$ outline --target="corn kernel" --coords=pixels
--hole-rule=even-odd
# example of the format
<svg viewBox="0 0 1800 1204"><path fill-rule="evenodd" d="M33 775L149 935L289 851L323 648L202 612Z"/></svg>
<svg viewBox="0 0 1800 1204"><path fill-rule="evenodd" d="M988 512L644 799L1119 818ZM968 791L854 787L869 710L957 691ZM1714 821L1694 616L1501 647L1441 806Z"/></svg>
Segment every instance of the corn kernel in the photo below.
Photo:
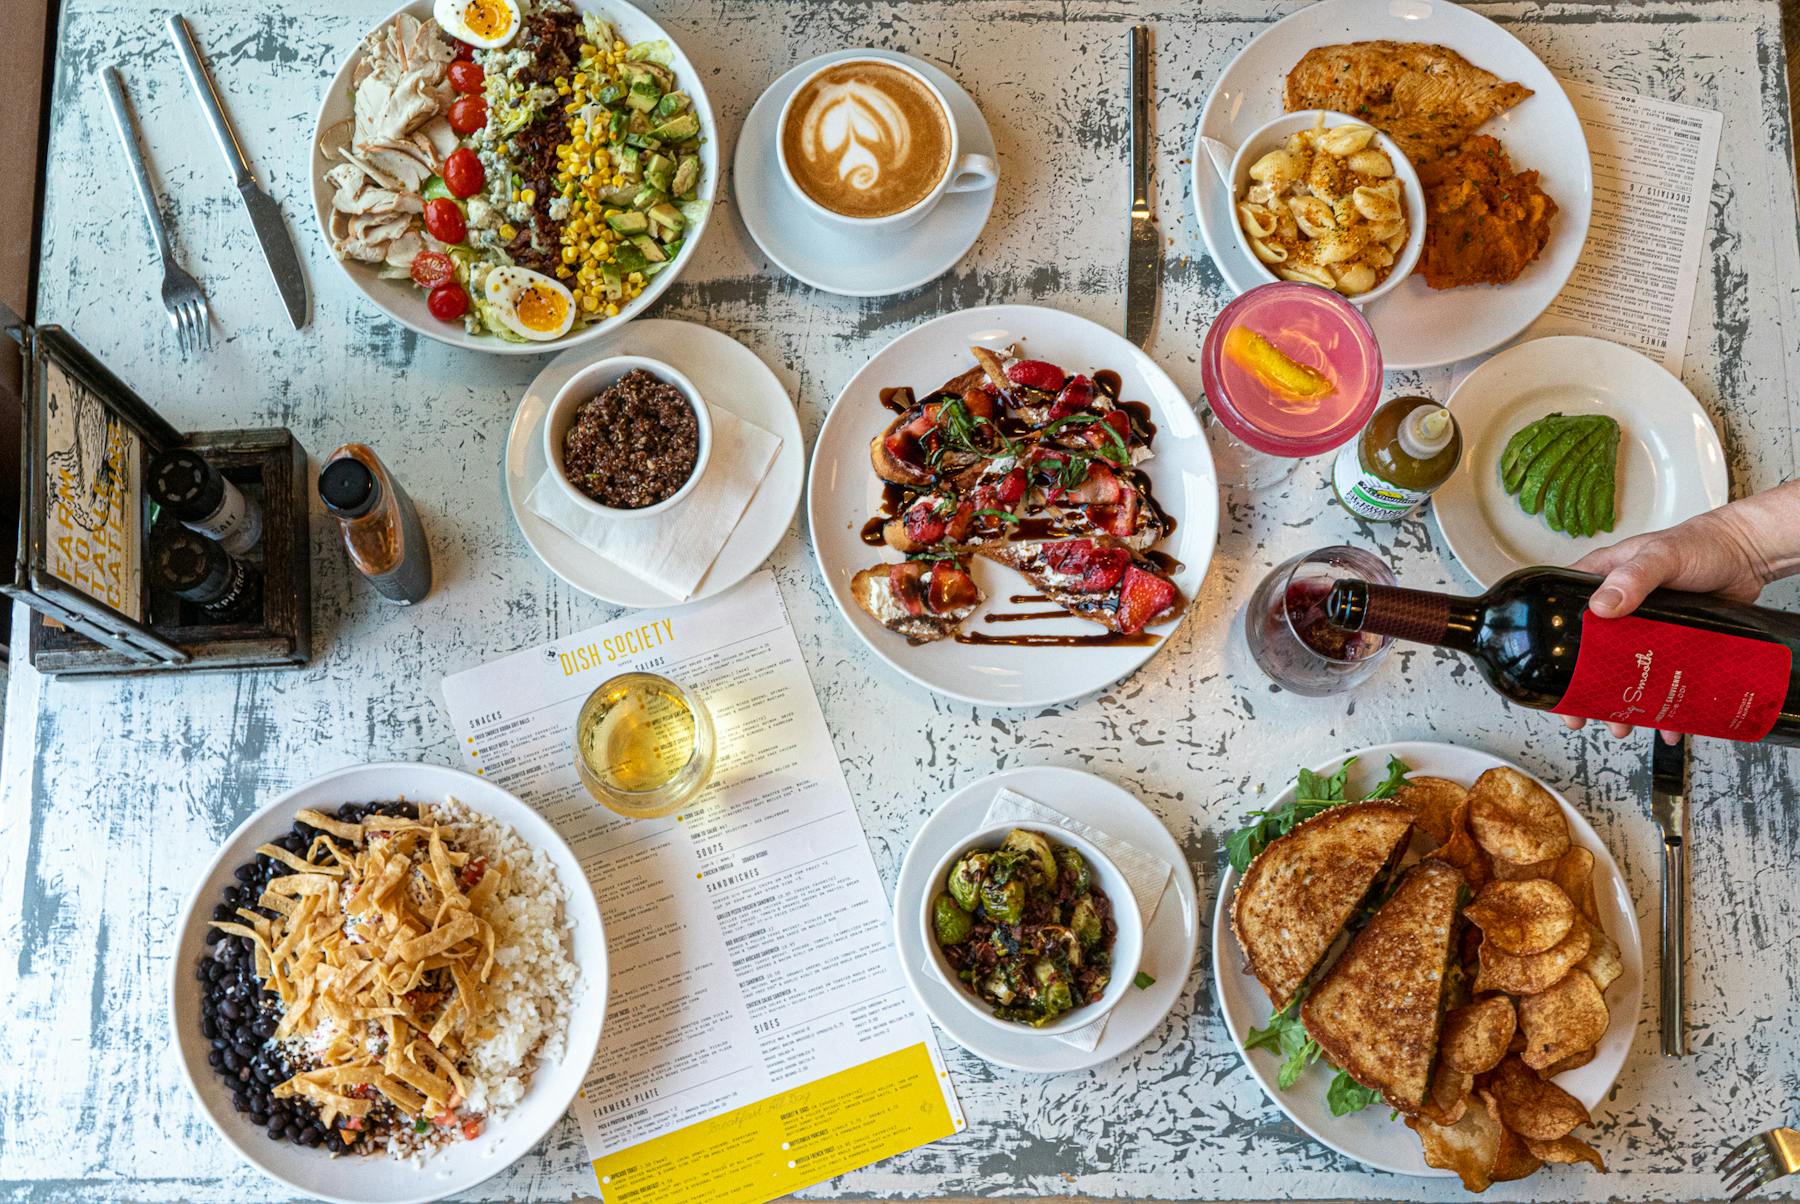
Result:
<svg viewBox="0 0 1800 1204"><path fill-rule="evenodd" d="M600 304L597 298L590 295L585 298L582 303L583 309L590 313L598 312Z"/></svg>
<svg viewBox="0 0 1800 1204"><path fill-rule="evenodd" d="M517 237L518 230L509 223L501 226L499 231L500 235L503 240L510 241Z"/></svg>
<svg viewBox="0 0 1800 1204"><path fill-rule="evenodd" d="M605 306L606 317L616 317L619 312L619 308L617 304L610 303Z"/></svg>
<svg viewBox="0 0 1800 1204"><path fill-rule="evenodd" d="M519 199L524 203L528 205L534 204L537 199L535 189L527 188L521 191Z"/></svg>
<svg viewBox="0 0 1800 1204"><path fill-rule="evenodd" d="M564 246L561 250L561 258L564 263L574 263L578 257L578 253L573 246Z"/></svg>
<svg viewBox="0 0 1800 1204"><path fill-rule="evenodd" d="M631 283L640 284L643 282L644 278L640 272L635 271L630 273L628 278Z"/></svg>
<svg viewBox="0 0 1800 1204"><path fill-rule="evenodd" d="M561 279L570 279L574 274L571 268L564 266L558 266L555 270L556 276Z"/></svg>

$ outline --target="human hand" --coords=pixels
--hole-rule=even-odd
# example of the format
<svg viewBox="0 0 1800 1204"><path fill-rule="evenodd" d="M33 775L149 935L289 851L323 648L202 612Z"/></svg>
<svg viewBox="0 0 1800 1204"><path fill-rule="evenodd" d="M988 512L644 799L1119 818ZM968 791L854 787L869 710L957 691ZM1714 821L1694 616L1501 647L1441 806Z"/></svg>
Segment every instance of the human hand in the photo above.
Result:
<svg viewBox="0 0 1800 1204"><path fill-rule="evenodd" d="M1744 602L1754 601L1769 578L1768 564L1730 506L1697 516L1668 530L1630 538L1582 557L1570 567L1602 575L1605 579L1590 599L1589 608L1597 617L1616 618L1632 613L1652 589L1665 588L1718 595ZM1634 729L1625 723L1606 724L1615 737L1624 738ZM1564 723L1573 730L1585 726L1585 719L1563 716ZM1664 731L1661 736L1671 744L1679 740L1679 733Z"/></svg>

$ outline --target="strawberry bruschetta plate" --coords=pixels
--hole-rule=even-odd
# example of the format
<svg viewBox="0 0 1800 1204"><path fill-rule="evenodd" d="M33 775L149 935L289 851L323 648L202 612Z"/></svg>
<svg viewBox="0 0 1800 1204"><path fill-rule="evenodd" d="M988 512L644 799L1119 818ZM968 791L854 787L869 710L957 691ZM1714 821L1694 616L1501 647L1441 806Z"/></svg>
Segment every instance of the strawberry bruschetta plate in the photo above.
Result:
<svg viewBox="0 0 1800 1204"><path fill-rule="evenodd" d="M817 439L808 483L809 522L821 571L846 621L873 651L905 676L947 696L981 704L1024 707L1054 704L1101 690L1140 667L1172 635L1208 568L1218 528L1218 493L1210 451L1191 404L1169 377L1137 347L1088 319L1041 307L991 306L946 315L911 330L880 351L841 391Z"/></svg>

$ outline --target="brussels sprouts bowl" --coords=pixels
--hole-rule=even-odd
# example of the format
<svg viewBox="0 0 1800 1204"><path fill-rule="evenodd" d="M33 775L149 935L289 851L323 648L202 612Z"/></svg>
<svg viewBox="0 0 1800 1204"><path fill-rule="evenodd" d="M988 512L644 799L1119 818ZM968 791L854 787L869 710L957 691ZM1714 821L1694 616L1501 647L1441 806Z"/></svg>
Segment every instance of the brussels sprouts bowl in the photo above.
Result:
<svg viewBox="0 0 1800 1204"><path fill-rule="evenodd" d="M921 905L920 923L932 970L969 1011L996 1027L1050 1034L1081 1028L1101 1018L1131 990L1142 955L1142 921L1132 893L1115 864L1084 838L1049 823L1021 822L995 825L973 833L937 863Z"/></svg>

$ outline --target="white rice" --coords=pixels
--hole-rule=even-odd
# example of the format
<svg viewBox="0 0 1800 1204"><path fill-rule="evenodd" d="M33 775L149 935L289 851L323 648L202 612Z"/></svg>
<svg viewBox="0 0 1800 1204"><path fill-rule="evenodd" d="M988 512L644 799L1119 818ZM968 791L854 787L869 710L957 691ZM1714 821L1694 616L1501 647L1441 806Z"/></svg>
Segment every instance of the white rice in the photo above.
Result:
<svg viewBox="0 0 1800 1204"><path fill-rule="evenodd" d="M495 966L485 988L490 1011L485 1024L495 1030L493 1037L474 1043L467 1054L468 1110L494 1116L521 1101L537 1066L560 1061L567 1033L568 1010L565 1001L574 998L581 976L570 955L571 926L562 906L568 895L549 856L521 839L512 828L449 797L429 806L434 818L447 827L450 844L473 857L486 857L490 867L504 864L510 873L504 890L493 899L483 917L496 929Z"/></svg>

